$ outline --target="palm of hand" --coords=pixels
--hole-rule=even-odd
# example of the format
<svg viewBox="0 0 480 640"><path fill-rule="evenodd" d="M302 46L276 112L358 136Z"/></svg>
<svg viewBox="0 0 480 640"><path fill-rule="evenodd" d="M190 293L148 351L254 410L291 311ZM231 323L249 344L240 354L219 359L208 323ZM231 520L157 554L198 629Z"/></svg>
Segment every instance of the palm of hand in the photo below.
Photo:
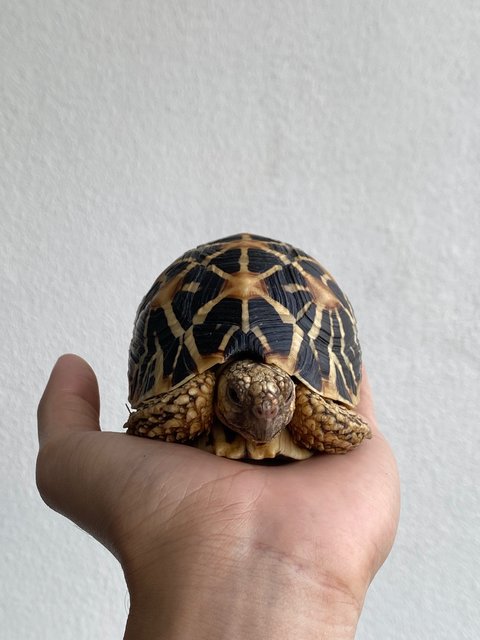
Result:
<svg viewBox="0 0 480 640"><path fill-rule="evenodd" d="M364 386L360 410L373 425L374 438L346 456L320 456L304 461L277 467L254 466L221 458L183 446L98 431L98 392L93 372L77 358L65 357L56 366L66 382L62 390L53 374L40 408L40 420L51 426L39 430L45 441L40 452L38 467L39 487L45 500L94 535L120 558L128 577L140 573L157 563L163 566L169 556L203 552L227 558L232 548L240 562L253 550L288 561L341 589L342 585L360 599L371 579L387 555L393 541L398 515L398 480L391 450L375 427L368 386ZM54 421L71 421L68 429L55 426Z"/></svg>
<svg viewBox="0 0 480 640"><path fill-rule="evenodd" d="M130 484L124 491L125 508L130 504L130 516L124 533L131 544L143 550L145 558L150 558L154 548L158 545L158 532L162 532L162 537L168 548L179 539L182 545L198 545L201 537L210 541L212 553L243 539L253 540L257 548L303 565L317 566L323 577L338 585L349 585L360 577L359 592L363 592L388 553L394 538L397 520L395 471L388 448L380 435L377 440L346 456L320 457L279 467L254 466L217 458L209 454L178 445L144 442L136 442L142 457L129 479ZM131 511L134 495L139 496L136 513ZM131 457L131 443L126 441L125 455Z"/></svg>

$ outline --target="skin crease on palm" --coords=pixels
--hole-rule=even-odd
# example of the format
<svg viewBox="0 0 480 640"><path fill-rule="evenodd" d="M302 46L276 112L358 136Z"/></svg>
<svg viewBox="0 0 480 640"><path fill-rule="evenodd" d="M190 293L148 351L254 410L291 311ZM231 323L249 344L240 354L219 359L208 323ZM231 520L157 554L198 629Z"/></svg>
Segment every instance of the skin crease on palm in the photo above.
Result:
<svg viewBox="0 0 480 640"><path fill-rule="evenodd" d="M224 459L190 447L128 436L117 432L99 431L99 394L95 374L85 361L74 355L64 355L56 363L38 409L40 449L37 464L37 483L44 502L82 527L113 552L122 564L130 593L133 613L150 604L160 610L160 624L175 628L173 618L195 608L197 599L221 600L223 594L236 601L236 619L259 604L263 618L258 624L270 627L269 611L291 606L293 594L300 595L299 602L317 596L317 605L342 602L359 616L368 585L388 555L395 536L399 512L399 483L395 460L375 421L369 384L364 371L358 410L369 422L374 437L346 455L322 455L291 464L269 467ZM217 610L218 625L231 624L232 615ZM133 616L128 625L126 638L135 637ZM272 603L272 581L277 587L278 599ZM302 637L324 637L308 631L306 626ZM304 616L301 603L293 615Z"/></svg>

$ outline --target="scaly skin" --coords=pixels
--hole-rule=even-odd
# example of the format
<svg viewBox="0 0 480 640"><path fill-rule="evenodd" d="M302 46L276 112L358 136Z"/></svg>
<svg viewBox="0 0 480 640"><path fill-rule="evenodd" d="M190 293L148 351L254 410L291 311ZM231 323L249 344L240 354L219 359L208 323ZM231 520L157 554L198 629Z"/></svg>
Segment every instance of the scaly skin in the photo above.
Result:
<svg viewBox="0 0 480 640"><path fill-rule="evenodd" d="M325 399L312 391L304 385L298 384L296 388L296 405L294 415L288 427L295 442L308 449L322 452L338 454L345 453L358 446L366 438L371 438L371 431L369 425L359 414L329 399Z"/></svg>
<svg viewBox="0 0 480 640"><path fill-rule="evenodd" d="M213 402L215 383L215 375L208 371L191 379L181 386L157 398L154 398L140 406L137 411L131 413L127 422L124 426L129 434L159 439L171 442L187 442L210 430L213 417Z"/></svg>

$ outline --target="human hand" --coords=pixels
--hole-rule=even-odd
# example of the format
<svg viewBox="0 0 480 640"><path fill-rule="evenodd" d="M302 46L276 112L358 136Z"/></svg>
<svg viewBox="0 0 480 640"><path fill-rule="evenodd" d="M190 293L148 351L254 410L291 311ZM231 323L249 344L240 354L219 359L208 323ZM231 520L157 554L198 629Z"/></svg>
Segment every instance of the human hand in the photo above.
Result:
<svg viewBox="0 0 480 640"><path fill-rule="evenodd" d="M115 555L122 565L132 600L125 638L266 638L353 638L368 585L388 554L395 536L399 507L398 477L393 455L376 426L368 383L364 376L358 411L369 420L374 438L345 456L321 456L282 466L258 466L221 458L190 447L100 431L98 386L93 370L79 356L65 355L56 363L38 408L40 448L37 465L37 486L46 503L93 535Z"/></svg>

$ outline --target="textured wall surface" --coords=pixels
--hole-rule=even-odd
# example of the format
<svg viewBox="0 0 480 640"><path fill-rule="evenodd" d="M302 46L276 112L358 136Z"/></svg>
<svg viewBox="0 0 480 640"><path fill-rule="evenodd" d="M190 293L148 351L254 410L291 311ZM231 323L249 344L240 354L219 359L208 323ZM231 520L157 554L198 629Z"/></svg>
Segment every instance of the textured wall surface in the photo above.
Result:
<svg viewBox="0 0 480 640"><path fill-rule="evenodd" d="M239 231L251 231L287 240L313 254L331 270L352 300L358 316L364 352L376 398L379 421L398 457L403 487L402 517L395 548L370 589L357 638L459 640L480 638L479 470L480 292L479 284L480 196L480 6L475 0L373 1L150 1L124 2L3 0L0 25L2 71L0 185L1 305L0 309L1 491L0 625L2 639L120 639L128 608L128 596L119 565L97 542L43 505L35 489L36 406L54 361L64 351L78 352L95 367L102 391L102 427L119 431L125 419L127 352L136 305L159 272L180 253L199 243Z"/></svg>

